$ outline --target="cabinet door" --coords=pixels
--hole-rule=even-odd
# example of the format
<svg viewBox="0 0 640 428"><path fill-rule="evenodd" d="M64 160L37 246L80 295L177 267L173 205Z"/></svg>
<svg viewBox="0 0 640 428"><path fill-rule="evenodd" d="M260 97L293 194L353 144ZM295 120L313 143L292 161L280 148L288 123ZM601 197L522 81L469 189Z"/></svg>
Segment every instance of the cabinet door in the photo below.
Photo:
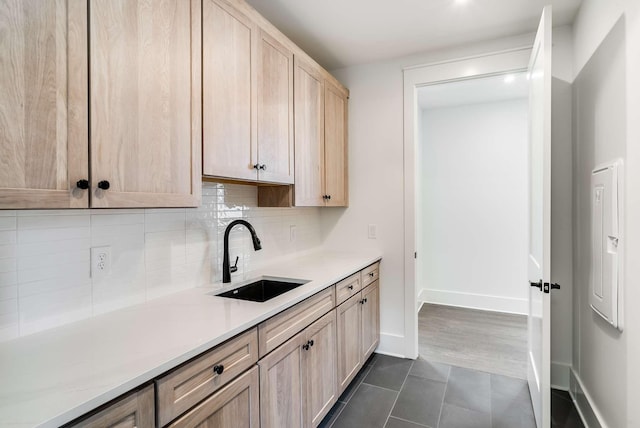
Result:
<svg viewBox="0 0 640 428"><path fill-rule="evenodd" d="M90 10L90 75L92 207L165 207L198 206L200 198L201 174L201 2L197 0L92 0ZM100 182L109 183L108 190L98 188Z"/></svg>
<svg viewBox="0 0 640 428"><path fill-rule="evenodd" d="M259 361L260 373L260 419L262 428L300 427L303 421L303 406L306 388L305 376L303 376L302 345L306 343L304 330Z"/></svg>
<svg viewBox="0 0 640 428"><path fill-rule="evenodd" d="M87 0L52 0L48 1L3 1L0 16L0 169L0 209L41 208L88 208L88 191L76 188L76 181L88 178L87 23Z"/></svg>
<svg viewBox="0 0 640 428"><path fill-rule="evenodd" d="M379 342L379 282L376 281L362 290L362 349L363 361L366 361L376 348Z"/></svg>
<svg viewBox="0 0 640 428"><path fill-rule="evenodd" d="M295 125L295 206L324 206L324 124L324 95L323 76L317 68L296 57L294 78L295 84L295 109L294 113Z"/></svg>
<svg viewBox="0 0 640 428"><path fill-rule="evenodd" d="M169 426L173 428L212 427L259 428L259 379L258 368L254 367L205 400Z"/></svg>
<svg viewBox="0 0 640 428"><path fill-rule="evenodd" d="M356 375L362 366L361 329L361 302L360 292L337 307L337 337L338 379L339 393L342 393Z"/></svg>
<svg viewBox="0 0 640 428"><path fill-rule="evenodd" d="M203 5L203 175L249 180L257 180L257 170L253 167L257 162L257 151L253 128L256 122L252 119L255 105L252 68L254 45L257 28L251 20L223 0L204 0Z"/></svg>
<svg viewBox="0 0 640 428"><path fill-rule="evenodd" d="M336 311L332 310L306 329L307 337L307 343L311 346L303 352L305 375L307 382L307 387L304 426L317 427L337 400L337 374L336 363L337 359L336 348Z"/></svg>
<svg viewBox="0 0 640 428"><path fill-rule="evenodd" d="M257 87L257 134L258 162L261 168L258 173L259 181L290 184L294 182L294 168L293 85L293 55L291 51L266 32L260 30L257 49L257 67L256 71Z"/></svg>
<svg viewBox="0 0 640 428"><path fill-rule="evenodd" d="M348 175L347 152L347 95L344 90L325 79L325 194L331 198L326 201L326 206L348 206Z"/></svg>
<svg viewBox="0 0 640 428"><path fill-rule="evenodd" d="M83 420L76 424L72 424L71 427L94 428L103 428L107 427L112 428L151 428L155 425L154 402L154 392L153 385L149 385L143 389L127 396L111 405L87 419Z"/></svg>

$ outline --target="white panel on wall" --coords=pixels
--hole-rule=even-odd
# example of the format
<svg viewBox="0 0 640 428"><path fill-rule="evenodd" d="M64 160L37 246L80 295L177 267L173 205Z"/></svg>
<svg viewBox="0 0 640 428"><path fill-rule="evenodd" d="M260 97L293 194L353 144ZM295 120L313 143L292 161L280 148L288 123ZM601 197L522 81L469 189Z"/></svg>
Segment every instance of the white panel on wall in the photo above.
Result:
<svg viewBox="0 0 640 428"><path fill-rule="evenodd" d="M202 206L196 209L77 210L50 210L0 211L0 342L143 302L185 289L221 282L222 240L226 225L233 219L244 218L253 224L263 244L262 251L254 252L248 232L241 227L235 228L230 237L230 252L233 260L239 255L238 272L233 274L232 280L249 278L254 270L279 258L321 246L320 208L257 208L257 187L204 182ZM110 245L112 258L112 274L99 278L90 278L90 248ZM291 241L289 229L294 224L297 230L296 239Z"/></svg>
<svg viewBox="0 0 640 428"><path fill-rule="evenodd" d="M601 166L593 170L591 178L592 199L592 228L591 232L592 242L591 284L590 301L591 308L614 327L622 330L621 318L619 318L619 311L623 306L620 296L620 283L622 279L621 272L622 258L619 253L622 246L622 238L620 232L620 195L619 181L622 177L621 170L622 161L617 161L610 164Z"/></svg>

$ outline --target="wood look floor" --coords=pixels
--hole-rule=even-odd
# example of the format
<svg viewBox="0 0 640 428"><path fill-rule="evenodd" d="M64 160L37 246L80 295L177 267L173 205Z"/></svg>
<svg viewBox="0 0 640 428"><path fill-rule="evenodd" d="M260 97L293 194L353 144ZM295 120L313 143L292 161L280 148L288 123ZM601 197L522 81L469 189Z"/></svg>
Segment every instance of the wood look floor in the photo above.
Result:
<svg viewBox="0 0 640 428"><path fill-rule="evenodd" d="M421 359L522 379L526 379L527 329L527 316L492 312L430 304L425 303L419 311L419 353Z"/></svg>

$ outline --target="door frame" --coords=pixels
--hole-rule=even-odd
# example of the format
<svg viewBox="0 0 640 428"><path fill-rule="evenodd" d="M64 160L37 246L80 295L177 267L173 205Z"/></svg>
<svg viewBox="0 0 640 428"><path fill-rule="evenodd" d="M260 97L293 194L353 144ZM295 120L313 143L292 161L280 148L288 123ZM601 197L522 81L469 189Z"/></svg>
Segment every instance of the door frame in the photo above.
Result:
<svg viewBox="0 0 640 428"><path fill-rule="evenodd" d="M417 182L420 167L415 155L418 151L418 120L417 89L424 86L526 71L529 63L532 45L440 62L403 68L404 92L404 126L403 130L404 168L404 285L405 289L404 334L404 357L415 359L418 355L417 263L413 253L418 252L416 234L418 229L416 220L418 207Z"/></svg>

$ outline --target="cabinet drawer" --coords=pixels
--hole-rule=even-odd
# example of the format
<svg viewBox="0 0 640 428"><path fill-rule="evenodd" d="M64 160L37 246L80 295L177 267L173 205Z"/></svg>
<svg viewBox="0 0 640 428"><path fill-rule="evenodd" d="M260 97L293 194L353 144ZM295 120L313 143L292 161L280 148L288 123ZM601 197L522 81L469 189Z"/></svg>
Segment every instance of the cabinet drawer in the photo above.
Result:
<svg viewBox="0 0 640 428"><path fill-rule="evenodd" d="M373 264L362 270L362 288L364 288L375 281L379 279L379 262Z"/></svg>
<svg viewBox="0 0 640 428"><path fill-rule="evenodd" d="M260 358L267 354L305 328L317 319L335 307L335 298L334 287L332 286L324 290L269 319L258 325L259 339L259 348Z"/></svg>
<svg viewBox="0 0 640 428"><path fill-rule="evenodd" d="M150 385L140 390L130 394L112 404L88 418L76 423L64 426L68 428L102 428L106 427L131 428L150 428L154 426L154 394L153 385Z"/></svg>
<svg viewBox="0 0 640 428"><path fill-rule="evenodd" d="M216 390L257 362L258 358L258 343L257 330L254 328L215 348L193 361L165 376L157 380L159 426L164 426L175 418L189 409ZM222 368L221 373L218 368Z"/></svg>
<svg viewBox="0 0 640 428"><path fill-rule="evenodd" d="M208 398L192 410L171 424L170 428L182 428L200 426L220 427L231 426L254 428L259 428L259 376L258 367L256 366L245 373Z"/></svg>
<svg viewBox="0 0 640 428"><path fill-rule="evenodd" d="M336 304L338 305L345 301L352 296L358 293L361 289L361 276L360 272L352 275L337 283L335 287L336 287Z"/></svg>

